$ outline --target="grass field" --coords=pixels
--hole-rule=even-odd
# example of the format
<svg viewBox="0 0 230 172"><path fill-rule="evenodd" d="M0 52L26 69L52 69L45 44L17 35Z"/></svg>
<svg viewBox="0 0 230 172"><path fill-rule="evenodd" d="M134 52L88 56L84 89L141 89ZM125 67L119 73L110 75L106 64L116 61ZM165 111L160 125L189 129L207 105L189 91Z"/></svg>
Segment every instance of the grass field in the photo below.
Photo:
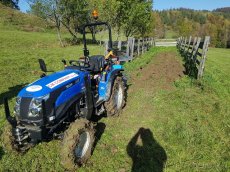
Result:
<svg viewBox="0 0 230 172"><path fill-rule="evenodd" d="M180 73L183 71L181 58L178 54L176 48L152 48L148 53L125 65L126 73L129 79L129 84L127 104L122 114L116 118L102 118L97 127L100 132L98 135L99 139L92 156L88 163L78 171L117 171L121 172L128 171L220 171L230 171L230 101L230 50L210 48L204 78L199 82L192 80ZM82 55L82 46L59 47L55 33L23 32L10 27L0 25L0 63L2 67L0 71L0 129L1 133L6 122L2 102L3 97L10 97L10 108L13 109L16 93L25 85L39 78L36 72L40 68L36 60L42 56L47 63L48 69L55 70L64 69L60 59L75 59ZM60 163L60 141L55 140L47 143L41 143L23 155L16 154L5 149L0 145L0 171L65 171ZM91 46L92 52L96 54L103 52L99 47Z"/></svg>
<svg viewBox="0 0 230 172"><path fill-rule="evenodd" d="M174 39L178 37L177 34L178 36L178 34L171 30L166 30L165 37L167 39Z"/></svg>

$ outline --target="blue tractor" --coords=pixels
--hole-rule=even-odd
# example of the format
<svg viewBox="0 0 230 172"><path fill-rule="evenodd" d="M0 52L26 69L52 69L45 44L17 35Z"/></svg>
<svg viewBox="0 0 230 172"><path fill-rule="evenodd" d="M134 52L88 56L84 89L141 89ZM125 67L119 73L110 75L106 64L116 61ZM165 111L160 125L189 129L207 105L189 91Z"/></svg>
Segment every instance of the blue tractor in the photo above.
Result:
<svg viewBox="0 0 230 172"><path fill-rule="evenodd" d="M39 59L40 66L43 73L40 79L30 84L21 90L17 96L14 111L14 117L10 113L7 99L5 98L4 103L6 118L11 125L11 131L8 133L12 147L18 151L24 152L39 142L46 141L59 137L63 139L61 151L62 163L64 167L70 170L86 162L91 154L94 141L94 128L91 121L93 116L99 116L103 115L112 116L120 113L125 104L126 86L126 82L123 74L124 68L119 62L119 57L113 52L111 30L110 26L104 22L97 22L83 25L84 58L77 60L71 60L68 66L66 61L62 60L66 69L54 73L50 75L46 75L47 71L46 66L43 60ZM86 28L89 27L101 26L103 25L107 26L109 33L109 43L108 56L96 55L90 56L86 41Z"/></svg>

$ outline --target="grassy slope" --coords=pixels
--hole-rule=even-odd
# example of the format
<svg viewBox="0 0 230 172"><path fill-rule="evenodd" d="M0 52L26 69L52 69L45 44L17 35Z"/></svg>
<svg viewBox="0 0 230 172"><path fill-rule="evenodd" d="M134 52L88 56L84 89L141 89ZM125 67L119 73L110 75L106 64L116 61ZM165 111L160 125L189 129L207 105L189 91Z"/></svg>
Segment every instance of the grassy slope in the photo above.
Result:
<svg viewBox="0 0 230 172"><path fill-rule="evenodd" d="M97 144L94 153L87 166L81 168L80 171L129 171L132 167L132 160L127 153L127 145L138 130L142 127L147 128L153 133L154 143L146 147L144 160L146 160L146 165L138 169L144 171L150 170L152 166L156 169L161 170L159 162L163 162L166 154L167 157L165 171L228 171L230 166L229 157L229 142L230 122L228 116L230 112L229 104L230 100L230 81L229 70L230 60L230 50L218 49L210 49L206 69L204 80L200 83L196 83L185 77L175 83L174 89L166 91L159 88L158 90L138 90L129 95L128 100L128 104L120 117L114 118L103 119L99 122L106 124L105 130ZM72 47L60 48L56 41L56 35L51 33L31 33L15 30L10 27L1 25L0 34L0 64L2 68L0 72L0 99L4 96L12 97L10 104L12 110L15 99L14 97L21 87L20 85L32 82L39 77L32 72L38 69L37 61L38 57L44 57L48 64L49 69L59 70L63 68L60 61L63 57L68 59L72 59L82 54L82 47ZM59 141L54 141L47 143L41 143L24 155L17 155L11 152L7 152L0 147L0 171L10 170L15 171L64 171L60 164L60 158L58 153L60 148ZM142 57L126 65L126 69L129 75L132 75L135 71L151 62L154 63L154 58L157 53L164 52L176 52L174 48L153 49ZM0 106L0 124L1 130L5 122L4 113L2 104ZM130 82L130 90L136 87ZM95 53L99 53L95 47L92 47ZM156 155L158 162L152 157ZM141 164L137 162L137 166Z"/></svg>
<svg viewBox="0 0 230 172"><path fill-rule="evenodd" d="M179 35L174 31L170 30L166 30L165 37L167 39L174 39L178 37L177 35Z"/></svg>
<svg viewBox="0 0 230 172"><path fill-rule="evenodd" d="M227 117L230 111L227 105L229 101L229 76L225 73L229 72L228 64L230 63L229 50L215 49L211 49L208 54L207 69L204 81L200 87L195 83L186 77L175 83L175 89L168 91L159 89L154 95L149 95L149 91L137 91L128 96L128 104L123 113L119 118L113 118L103 119L99 122L106 124L105 130L95 149L94 153L87 166L80 169L80 171L105 171L130 170L132 166L132 161L126 151L128 143L135 133L142 127L150 129L155 140L155 147L160 151L156 152L161 157L162 151L166 153L167 157L165 171L210 171L227 170L229 145L228 135L229 129L229 120ZM5 152L0 163L0 169L9 169L13 170L20 169L21 171L30 170L34 171L38 169L45 171L53 169L59 170L63 170L61 166L58 152L59 148L59 141L52 141L52 142L40 144L23 156L14 154L9 152ZM32 75L28 72L37 67L36 58L30 48L23 47L21 43L22 48L19 44L12 55L5 49L0 54L9 53L9 55L1 56L1 62L4 66L1 75L1 83L5 83L1 86L1 92L7 91L7 87L32 81L37 77ZM76 46L63 49L50 45L46 48L36 48L36 54L47 55L48 64L56 69L61 69L61 64L55 63L51 63L54 59L58 61L60 56L64 55L65 53L75 55ZM152 57L156 54L163 51L175 51L175 49L153 49L144 56L127 65L126 68L130 75L140 67L152 61ZM154 161L150 161L141 169L144 171L148 170L150 166L160 169L159 165ZM42 34L39 39L45 41L52 41ZM2 57L11 57L8 64L2 60ZM151 159L151 155L146 154L146 159ZM8 70L12 65L14 69L9 71ZM151 152L152 147L146 148ZM3 114L2 105L1 107L1 114ZM22 62L14 62L15 59Z"/></svg>
<svg viewBox="0 0 230 172"><path fill-rule="evenodd" d="M6 7L0 3L0 27L3 26L3 25L8 27L8 29L13 28L11 27L16 28L20 30L29 31L40 31L42 32L50 28L51 25L40 18L33 15L25 14L20 12L16 10L14 10L8 7Z"/></svg>
<svg viewBox="0 0 230 172"><path fill-rule="evenodd" d="M229 170L229 120L228 116L230 113L229 101L230 103L230 86L229 65L230 61L229 50L219 49L209 49L208 58L204 80L200 83L193 82L186 77L175 83L176 89L175 91L167 92L164 91L154 98L154 103L157 108L156 113L161 114L163 118L158 127L168 132L159 137L168 153L168 161L166 167L169 171L225 171Z"/></svg>
<svg viewBox="0 0 230 172"><path fill-rule="evenodd" d="M137 169L141 171L154 171L151 167L155 167L155 172L162 169L153 157L153 153L158 154L158 162L163 161L165 152L167 156L165 171L229 171L229 120L228 115L230 114L229 99L229 95L230 79L228 75L230 59L229 50L217 49L211 49L208 54L207 69L204 81L201 85L185 77L175 83L175 89L170 91L158 90L155 95L151 94L151 90L144 90L137 91L128 96L128 105L119 119L105 119L106 126L106 131L99 143L91 160L93 165L85 167L89 171L93 169L105 171L107 170L112 171L126 169L128 172L131 168L132 162L126 152L127 146L129 142L140 127L148 128L152 131L154 139L154 145L146 148L150 153L145 154L146 165ZM151 55L156 54L154 49L140 60L135 61L127 66L128 71L135 71L146 62L150 59ZM167 51L176 51L171 49ZM156 151L151 149L157 148ZM104 161L106 164L101 165Z"/></svg>

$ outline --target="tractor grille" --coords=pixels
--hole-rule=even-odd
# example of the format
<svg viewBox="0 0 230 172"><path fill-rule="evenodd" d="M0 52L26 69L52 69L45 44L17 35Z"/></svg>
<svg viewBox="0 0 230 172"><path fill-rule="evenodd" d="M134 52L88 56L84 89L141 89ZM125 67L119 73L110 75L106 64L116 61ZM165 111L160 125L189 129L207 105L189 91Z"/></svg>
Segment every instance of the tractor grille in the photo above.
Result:
<svg viewBox="0 0 230 172"><path fill-rule="evenodd" d="M29 108L32 98L23 98L22 96L20 107L20 115L21 119L28 119L28 116Z"/></svg>

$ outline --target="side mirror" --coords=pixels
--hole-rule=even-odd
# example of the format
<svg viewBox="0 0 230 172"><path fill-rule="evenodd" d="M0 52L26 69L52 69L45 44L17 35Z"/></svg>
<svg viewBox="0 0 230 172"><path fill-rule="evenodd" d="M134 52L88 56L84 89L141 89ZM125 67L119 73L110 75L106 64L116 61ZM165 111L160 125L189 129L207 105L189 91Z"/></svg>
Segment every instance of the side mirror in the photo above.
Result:
<svg viewBox="0 0 230 172"><path fill-rule="evenodd" d="M46 65L43 59L39 59L40 69L44 72L46 73L47 71Z"/></svg>

